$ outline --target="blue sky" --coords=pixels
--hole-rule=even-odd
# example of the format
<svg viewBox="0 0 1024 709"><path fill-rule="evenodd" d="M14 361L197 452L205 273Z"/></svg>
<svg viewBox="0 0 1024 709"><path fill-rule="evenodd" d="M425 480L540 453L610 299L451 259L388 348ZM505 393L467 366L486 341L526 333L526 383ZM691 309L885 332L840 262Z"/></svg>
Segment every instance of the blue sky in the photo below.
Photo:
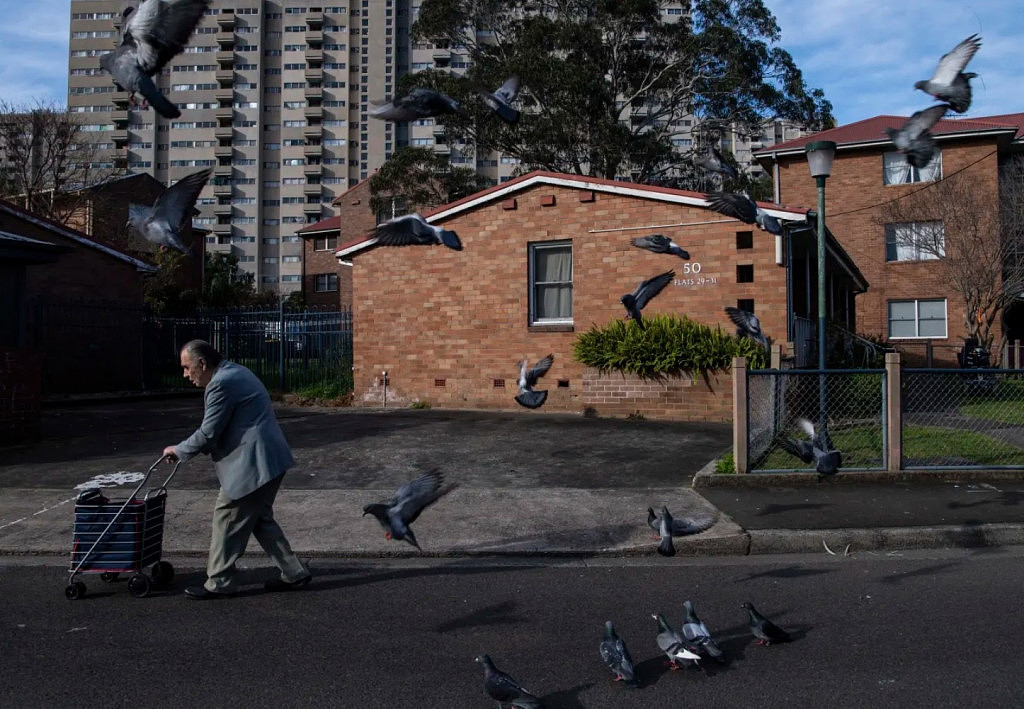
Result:
<svg viewBox="0 0 1024 709"><path fill-rule="evenodd" d="M984 0L973 4L947 0L765 0L783 30L780 45L792 54L810 87L822 88L833 105L839 125L881 114L907 115L930 104L928 97L912 89L915 80L929 78L940 56L970 34L981 33L984 43L968 69L981 74L974 82L974 102L967 116L980 116L1024 111L1024 103L1016 95L1021 50L1024 43L1024 13L1020 9L1020 0ZM69 0L36 0L16 6L26 8L23 12L12 11L16 0L0 0L4 15L0 28L0 41L6 60L0 64L0 99L18 105L36 101L66 103L67 87Z"/></svg>

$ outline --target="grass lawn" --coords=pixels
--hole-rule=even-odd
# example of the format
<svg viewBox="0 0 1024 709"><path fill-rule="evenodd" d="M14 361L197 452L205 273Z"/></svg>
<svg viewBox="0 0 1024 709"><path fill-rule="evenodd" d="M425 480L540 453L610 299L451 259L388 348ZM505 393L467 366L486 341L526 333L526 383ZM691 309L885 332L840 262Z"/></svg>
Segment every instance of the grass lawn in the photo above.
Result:
<svg viewBox="0 0 1024 709"><path fill-rule="evenodd" d="M1001 422L1017 425L1024 425L1024 380L1004 379L988 394L976 397L959 407L959 411L963 416Z"/></svg>

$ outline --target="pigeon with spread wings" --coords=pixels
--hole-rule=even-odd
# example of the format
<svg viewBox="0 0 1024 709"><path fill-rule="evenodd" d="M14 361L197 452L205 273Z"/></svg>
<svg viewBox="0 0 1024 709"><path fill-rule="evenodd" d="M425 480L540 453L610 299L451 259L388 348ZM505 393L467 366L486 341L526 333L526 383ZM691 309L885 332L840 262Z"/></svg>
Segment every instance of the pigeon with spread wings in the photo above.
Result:
<svg viewBox="0 0 1024 709"><path fill-rule="evenodd" d="M675 277L674 271L668 271L641 282L632 293L622 295L620 301L626 309L627 317L632 318L642 329L644 326L641 310L648 304L647 303L665 288Z"/></svg>
<svg viewBox="0 0 1024 709"><path fill-rule="evenodd" d="M553 354L549 354L538 362L532 368L527 369L528 360L524 358L520 363L520 373L518 381L519 392L515 397L515 401L526 408L535 409L540 407L546 400L548 394L547 390L534 390L533 388L541 377L549 370L553 362Z"/></svg>
<svg viewBox="0 0 1024 709"><path fill-rule="evenodd" d="M645 236L633 238L631 242L633 246L657 253L671 254L688 261L690 254L671 239L661 234L654 234Z"/></svg>
<svg viewBox="0 0 1024 709"><path fill-rule="evenodd" d="M719 213L739 220L748 224L755 225L762 230L779 236L783 231L780 220L757 205L757 203L746 194L719 191L706 194L706 198L711 209Z"/></svg>
<svg viewBox="0 0 1024 709"><path fill-rule="evenodd" d="M916 112L898 129L887 127L885 131L898 149L904 153L909 164L918 168L924 168L929 164L938 149L937 143L929 131L943 117L949 108L948 104L938 104Z"/></svg>
<svg viewBox="0 0 1024 709"><path fill-rule="evenodd" d="M477 91L489 108L500 118L507 123L514 124L519 120L520 114L518 110L514 109L511 105L517 98L519 91L519 77L513 76L505 81L496 91L490 92L478 86Z"/></svg>
<svg viewBox="0 0 1024 709"><path fill-rule="evenodd" d="M458 102L449 96L436 90L424 87L416 87L403 96L377 104L368 113L370 117L394 122L411 121L435 117L449 113L462 113L461 108Z"/></svg>
<svg viewBox="0 0 1024 709"><path fill-rule="evenodd" d="M410 525L415 521L423 510L454 489L454 484L443 488L443 475L435 469L421 475L415 479L401 486L390 500L364 505L363 515L372 514L385 529L385 539L404 540L418 549L422 550Z"/></svg>
<svg viewBox="0 0 1024 709"><path fill-rule="evenodd" d="M943 55L930 79L917 81L913 88L921 90L949 104L950 108L957 113L965 113L970 106L972 95L969 80L978 75L972 72L964 73L963 70L981 46L981 38L976 33L962 41L949 52Z"/></svg>
<svg viewBox="0 0 1024 709"><path fill-rule="evenodd" d="M191 251L183 242L180 232L183 224L191 224L191 216L200 193L212 172L212 168L207 168L186 176L164 191L151 207L130 203L128 209L129 217L128 226L133 227L146 239L160 247L171 248L191 256Z"/></svg>
<svg viewBox="0 0 1024 709"><path fill-rule="evenodd" d="M463 246L456 232L432 225L417 213L413 213L391 219L378 225L371 230L370 235L376 239L376 244L384 246L435 245L440 244L454 250L462 250Z"/></svg>

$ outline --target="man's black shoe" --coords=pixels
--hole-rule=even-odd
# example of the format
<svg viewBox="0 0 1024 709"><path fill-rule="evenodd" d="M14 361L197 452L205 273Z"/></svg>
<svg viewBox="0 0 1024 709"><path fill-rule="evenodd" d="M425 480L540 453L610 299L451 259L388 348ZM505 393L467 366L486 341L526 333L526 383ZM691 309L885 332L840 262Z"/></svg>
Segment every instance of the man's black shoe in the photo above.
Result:
<svg viewBox="0 0 1024 709"><path fill-rule="evenodd" d="M232 597L234 593L223 593L210 591L203 586L190 586L185 589L185 597L195 600L212 600Z"/></svg>
<svg viewBox="0 0 1024 709"><path fill-rule="evenodd" d="M287 582L280 578L269 580L265 582L265 590L268 592L274 592L293 591L301 589L310 583L312 579L312 574L308 574L304 577L294 582Z"/></svg>

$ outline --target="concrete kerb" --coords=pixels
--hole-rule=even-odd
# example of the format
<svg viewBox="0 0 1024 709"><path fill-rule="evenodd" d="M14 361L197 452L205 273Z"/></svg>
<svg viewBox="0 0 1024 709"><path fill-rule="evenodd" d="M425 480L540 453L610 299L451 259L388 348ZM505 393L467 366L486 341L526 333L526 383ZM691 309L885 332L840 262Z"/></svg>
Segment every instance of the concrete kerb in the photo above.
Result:
<svg viewBox="0 0 1024 709"><path fill-rule="evenodd" d="M1004 469L988 470L924 470L840 472L831 478L819 482L817 473L810 472L729 474L714 474L714 462L696 472L691 482L692 489L729 487L740 488L800 487L823 485L844 485L902 483L917 483L928 484L951 483L1024 481L1024 470L1008 470Z"/></svg>

